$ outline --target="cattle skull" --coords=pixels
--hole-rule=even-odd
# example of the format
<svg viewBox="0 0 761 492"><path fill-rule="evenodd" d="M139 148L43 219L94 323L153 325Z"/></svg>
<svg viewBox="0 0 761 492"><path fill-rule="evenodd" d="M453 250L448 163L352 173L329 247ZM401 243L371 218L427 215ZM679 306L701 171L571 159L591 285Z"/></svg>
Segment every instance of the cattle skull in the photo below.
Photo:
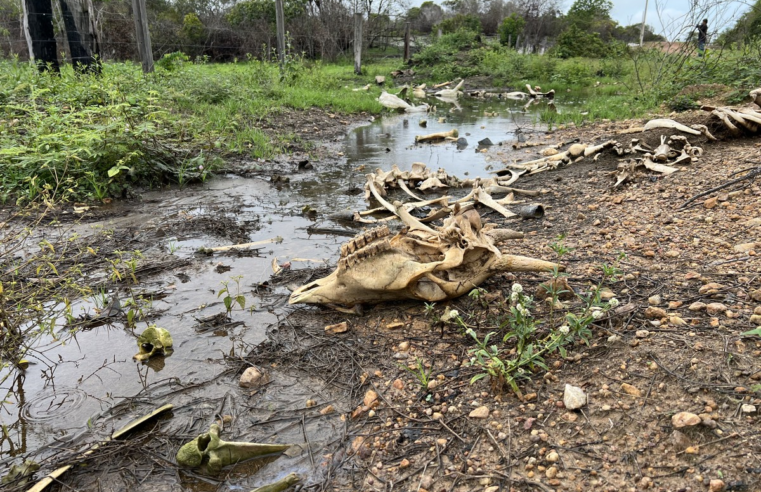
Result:
<svg viewBox="0 0 761 492"><path fill-rule="evenodd" d="M482 227L480 216L473 210L466 210L445 219L443 226L434 230L424 225L406 221L409 227L392 237L386 225L369 230L342 246L337 268L331 275L298 288L290 297L290 304L305 303L330 305L335 308L356 306L362 304L409 299L433 302L457 297L469 292L490 277L500 272L549 271L562 266L551 262L520 256L503 254L495 245L495 239L502 234L502 230Z"/></svg>

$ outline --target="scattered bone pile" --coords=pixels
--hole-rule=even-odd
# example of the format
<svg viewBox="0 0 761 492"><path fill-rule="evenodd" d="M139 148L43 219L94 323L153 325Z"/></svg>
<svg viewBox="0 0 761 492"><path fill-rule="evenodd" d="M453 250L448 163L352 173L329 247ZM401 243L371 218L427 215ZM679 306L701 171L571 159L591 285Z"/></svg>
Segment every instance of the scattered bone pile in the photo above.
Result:
<svg viewBox="0 0 761 492"><path fill-rule="evenodd" d="M701 109L708 112L722 123L733 137L738 137L744 134L758 134L761 127L761 112L753 108L746 107L740 108L702 106ZM761 88L750 91L750 95L756 105L761 106Z"/></svg>

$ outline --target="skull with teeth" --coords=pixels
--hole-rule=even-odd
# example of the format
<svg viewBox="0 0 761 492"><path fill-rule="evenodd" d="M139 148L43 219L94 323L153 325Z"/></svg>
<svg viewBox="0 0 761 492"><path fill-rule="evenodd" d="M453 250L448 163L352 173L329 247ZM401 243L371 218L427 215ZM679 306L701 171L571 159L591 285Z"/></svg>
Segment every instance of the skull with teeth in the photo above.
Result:
<svg viewBox="0 0 761 492"><path fill-rule="evenodd" d="M342 310L363 304L408 299L432 302L458 297L470 291L496 273L512 271L550 271L561 266L551 262L520 256L502 254L495 244L495 238L499 238L504 230L482 227L480 215L473 210L467 210L445 219L443 226L436 230L410 222L400 233L391 236L388 228L384 226L369 230L342 246L337 268L331 275L303 286L293 292L289 300L291 304L303 303L324 304Z"/></svg>

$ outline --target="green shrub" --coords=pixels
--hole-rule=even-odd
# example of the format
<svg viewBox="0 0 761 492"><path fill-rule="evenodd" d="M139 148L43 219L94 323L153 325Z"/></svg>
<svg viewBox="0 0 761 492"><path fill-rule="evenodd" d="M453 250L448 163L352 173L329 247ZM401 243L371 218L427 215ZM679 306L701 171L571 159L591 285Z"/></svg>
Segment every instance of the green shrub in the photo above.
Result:
<svg viewBox="0 0 761 492"><path fill-rule="evenodd" d="M515 13L513 13L503 20L499 27L500 44L504 46L515 47L518 36L522 34L525 27L526 22L524 18Z"/></svg>
<svg viewBox="0 0 761 492"><path fill-rule="evenodd" d="M443 34L451 34L463 30L475 32L476 34L480 34L482 30L480 19L477 15L469 14L458 14L439 23L436 27L441 29Z"/></svg>
<svg viewBox="0 0 761 492"><path fill-rule="evenodd" d="M683 95L678 95L666 102L667 106L670 110L680 112L699 108L699 105L691 98L687 96Z"/></svg>
<svg viewBox="0 0 761 492"><path fill-rule="evenodd" d="M561 58L582 57L597 58L601 58L605 56L609 53L610 47L603 42L598 33L585 31L580 29L575 25L571 25L570 27L561 33L557 40L557 44L554 49L555 55Z"/></svg>

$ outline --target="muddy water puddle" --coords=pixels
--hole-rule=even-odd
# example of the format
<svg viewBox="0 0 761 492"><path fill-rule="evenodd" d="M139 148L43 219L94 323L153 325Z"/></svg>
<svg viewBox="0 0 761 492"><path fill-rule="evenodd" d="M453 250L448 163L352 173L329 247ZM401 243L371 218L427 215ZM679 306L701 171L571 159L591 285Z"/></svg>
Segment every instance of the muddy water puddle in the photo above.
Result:
<svg viewBox="0 0 761 492"><path fill-rule="evenodd" d="M290 182L274 185L269 177L245 178L226 174L197 187L146 192L138 204L112 204L105 219L60 227L60 233L75 232L96 244L126 237L123 250L140 250L143 262L157 262L170 267L140 276L140 283L99 290L100 299L119 299L122 305L138 291L154 295L143 307L146 317L133 332L119 315L99 326L79 331L74 339L61 346L51 338L39 342L44 351L28 355L31 365L24 373L11 373L0 388L4 394L10 390L0 418L6 431L0 442L0 458L4 470L15 458L54 459L68 443L101 440L127 422L168 402L175 406L172 416L161 421L161 434L175 439L169 450L207 430L214 420L224 421L224 440L301 443L295 452L267 464L240 464L221 477L207 477L195 472L181 472L179 483L175 471L146 471L154 490L247 490L295 471L308 479L324 472L319 462L346 429L340 413L352 410L346 395L318 378L272 369L270 384L258 391L239 389L237 376L230 366L267 338L268 330L278 329L289 312L287 297L290 285L269 286L273 260L282 265L289 262L293 269L333 265L346 235L360 229L351 224L333 222L327 217L336 211L366 209L363 194L364 174L378 167L388 169L395 163L404 170L415 160L460 176L485 176L491 165L479 150L478 142L488 137L493 143L510 142L536 131L537 114L515 101L474 101L466 99L453 106L437 101L437 114L385 116L348 134L334 161L314 162L314 169L287 173ZM174 354L142 364L131 359L137 351L136 337L150 322L170 330L174 343ZM236 306L221 326L204 327L199 320L226 313L220 291L225 285L231 293L244 295L245 307ZM414 145L415 135L452 130L456 127L469 144L459 147L454 143ZM269 240L252 251L199 254L198 249ZM80 300L74 314L94 314L101 305L95 298ZM129 490L133 482L119 475L111 490ZM95 487L86 475L76 475L81 490ZM106 284L108 271L94 273L92 285ZM330 403L337 409L334 414L322 415L317 411ZM317 408L305 408L307 400L317 401Z"/></svg>

